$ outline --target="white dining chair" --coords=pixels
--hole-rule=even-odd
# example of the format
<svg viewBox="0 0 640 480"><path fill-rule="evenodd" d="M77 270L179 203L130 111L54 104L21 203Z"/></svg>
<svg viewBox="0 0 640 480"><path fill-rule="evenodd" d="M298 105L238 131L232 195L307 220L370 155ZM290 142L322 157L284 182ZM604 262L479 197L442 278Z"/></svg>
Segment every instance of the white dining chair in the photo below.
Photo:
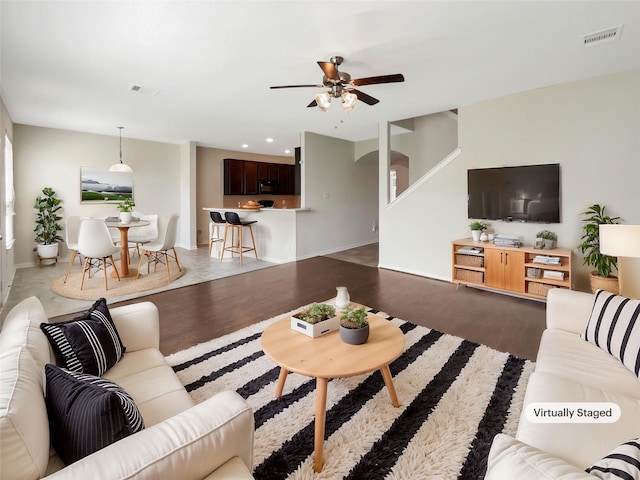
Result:
<svg viewBox="0 0 640 480"><path fill-rule="evenodd" d="M179 271L182 271L175 248L175 244L177 235L177 226L178 216L173 215L169 217L159 217L158 224L159 235L155 241L142 245L142 246L136 279L140 276L143 258L147 258L147 273L150 273L150 265L153 261L155 272L158 263L165 263L168 282L171 281L169 262L169 257L172 256L177 264ZM173 255L168 254L170 249L173 253Z"/></svg>
<svg viewBox="0 0 640 480"><path fill-rule="evenodd" d="M149 225L138 227L134 227L129 231L128 238L129 248L135 248L134 253L140 254L140 246L147 243L154 241L158 238L158 214L144 214L137 212L133 212L133 217L142 220L150 221Z"/></svg>
<svg viewBox="0 0 640 480"><path fill-rule="evenodd" d="M83 219L80 225L78 239L78 253L85 258L80 289L83 289L86 273L89 272L89 278L91 274L92 267L102 268L104 275L105 290L108 290L107 268L108 264L112 265L119 282L120 276L113 258L113 255L119 252L120 248L113 243L111 236L105 222L101 219L91 219Z"/></svg>
<svg viewBox="0 0 640 480"><path fill-rule="evenodd" d="M64 282L65 284L77 255L79 227L82 220L81 216L69 216L66 221L65 228L65 241L66 245L69 250L71 255L65 277ZM82 265L82 258L78 256L81 267Z"/></svg>

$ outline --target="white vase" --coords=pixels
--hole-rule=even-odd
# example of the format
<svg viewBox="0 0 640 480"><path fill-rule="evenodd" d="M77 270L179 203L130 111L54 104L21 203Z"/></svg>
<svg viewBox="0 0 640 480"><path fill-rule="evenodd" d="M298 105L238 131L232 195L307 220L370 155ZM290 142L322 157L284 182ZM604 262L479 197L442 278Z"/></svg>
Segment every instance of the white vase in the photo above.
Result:
<svg viewBox="0 0 640 480"><path fill-rule="evenodd" d="M471 233L472 233L472 237L474 242L479 242L482 231L480 230L472 230Z"/></svg>
<svg viewBox="0 0 640 480"><path fill-rule="evenodd" d="M120 219L121 223L125 224L127 223L131 223L132 217L132 213L130 212L120 212Z"/></svg>
<svg viewBox="0 0 640 480"><path fill-rule="evenodd" d="M488 234L486 232L482 232L482 234L480 236L480 241L485 242L489 240Z"/></svg>
<svg viewBox="0 0 640 480"><path fill-rule="evenodd" d="M350 304L350 297L347 288L343 286L338 286L340 287L336 287L337 291L337 294L335 302L336 307L340 309L346 309Z"/></svg>

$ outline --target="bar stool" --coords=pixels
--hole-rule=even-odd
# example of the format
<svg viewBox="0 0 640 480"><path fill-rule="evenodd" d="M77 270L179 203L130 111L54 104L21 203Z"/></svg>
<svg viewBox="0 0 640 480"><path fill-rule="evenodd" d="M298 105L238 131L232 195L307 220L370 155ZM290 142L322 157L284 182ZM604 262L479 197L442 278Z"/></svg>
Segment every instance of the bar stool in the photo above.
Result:
<svg viewBox="0 0 640 480"><path fill-rule="evenodd" d="M220 229L224 226L226 230L227 223L223 218L220 212L214 211L210 211L210 216L212 221L209 225L209 254L211 257L212 248L214 243L224 242L224 231L221 235ZM218 257L222 257L223 251L220 247Z"/></svg>
<svg viewBox="0 0 640 480"><path fill-rule="evenodd" d="M225 252L229 251L240 255L240 263L243 264L243 253L253 250L257 261L259 260L252 229L252 224L257 223L257 221L241 221L237 213L233 212L225 212L225 218L226 222L222 252L220 259L221 263ZM252 247L244 246L243 243L242 232L245 227L248 227L251 237ZM232 233L232 246L226 247L228 231L231 227ZM234 241L236 229L238 233L237 243Z"/></svg>

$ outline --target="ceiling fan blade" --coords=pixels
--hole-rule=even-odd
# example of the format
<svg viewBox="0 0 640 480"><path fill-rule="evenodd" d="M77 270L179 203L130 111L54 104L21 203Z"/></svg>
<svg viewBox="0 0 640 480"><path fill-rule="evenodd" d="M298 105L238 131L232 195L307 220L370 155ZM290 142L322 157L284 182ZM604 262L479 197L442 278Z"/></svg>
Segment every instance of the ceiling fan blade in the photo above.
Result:
<svg viewBox="0 0 640 480"><path fill-rule="evenodd" d="M270 89L295 88L302 88L311 87L320 88L324 88L324 85L320 84L307 84L305 85L287 85L275 86L271 86Z"/></svg>
<svg viewBox="0 0 640 480"><path fill-rule="evenodd" d="M317 102L318 101L314 100L308 105L306 106L309 107L315 107L317 106Z"/></svg>
<svg viewBox="0 0 640 480"><path fill-rule="evenodd" d="M340 79L339 73L337 67L334 63L328 62L324 62L318 61L317 63L323 71L325 76L329 79L339 81Z"/></svg>
<svg viewBox="0 0 640 480"><path fill-rule="evenodd" d="M348 92L353 93L357 96L359 100L370 105L374 105L380 102L379 101L379 100L365 93L355 89L350 89Z"/></svg>
<svg viewBox="0 0 640 480"><path fill-rule="evenodd" d="M404 82L404 76L401 74L393 74L391 75L386 75L370 77L361 78L353 80L349 83L355 86L359 86L376 84L389 83Z"/></svg>

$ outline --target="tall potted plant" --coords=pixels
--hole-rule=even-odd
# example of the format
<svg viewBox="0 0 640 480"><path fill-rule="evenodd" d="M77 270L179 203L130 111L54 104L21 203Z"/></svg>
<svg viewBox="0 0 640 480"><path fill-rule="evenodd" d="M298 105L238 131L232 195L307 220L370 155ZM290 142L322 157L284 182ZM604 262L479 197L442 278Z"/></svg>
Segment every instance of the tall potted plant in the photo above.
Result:
<svg viewBox="0 0 640 480"><path fill-rule="evenodd" d="M36 210L36 225L34 229L37 255L41 258L56 258L58 255L58 247L59 243L65 240L58 234L63 228L59 222L63 219L58 213L62 208L60 199L56 197L55 191L50 187L44 187L41 194L36 199L34 207Z"/></svg>
<svg viewBox="0 0 640 480"><path fill-rule="evenodd" d="M582 228L583 231L582 242L579 247L584 256L584 264L596 269L590 272L590 281L591 289L594 294L598 288L618 294L619 290L618 281L617 277L613 276L612 272L617 269L617 258L611 256L605 255L600 252L600 245L599 226L602 224L618 224L619 217L611 217L605 214L605 207L598 204L593 204L582 214L587 216L581 220L585 221Z"/></svg>

